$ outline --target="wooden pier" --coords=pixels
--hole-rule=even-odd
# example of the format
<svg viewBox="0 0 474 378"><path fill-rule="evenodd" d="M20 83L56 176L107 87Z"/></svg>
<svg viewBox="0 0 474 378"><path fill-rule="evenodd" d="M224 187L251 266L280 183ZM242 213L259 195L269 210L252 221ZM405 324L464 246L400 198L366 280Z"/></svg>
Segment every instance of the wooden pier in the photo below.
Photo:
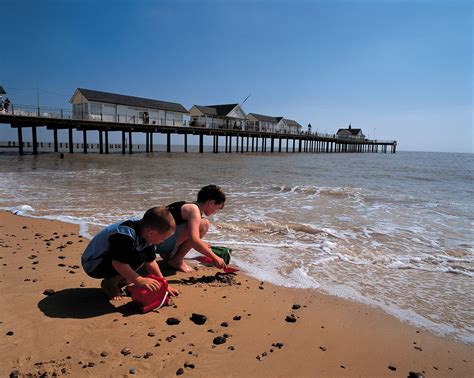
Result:
<svg viewBox="0 0 474 378"><path fill-rule="evenodd" d="M67 147L70 153L74 153L73 130L82 131L82 152L88 154L87 132L98 131L99 143L99 154L109 154L109 132L120 132L122 137L121 150L122 154L126 154L128 144L128 153L133 154L133 133L144 133L146 137L145 152L153 152L153 139L155 134L165 134L167 142L166 146L167 152L171 152L171 134L183 135L183 151L188 153L188 135L194 135L199 137L199 152L204 153L204 137L213 137L212 153L226 152L224 153L268 152L272 153L276 152L336 153L388 153L396 153L397 141L363 140L359 139L343 138L333 135L313 133L291 134L284 134L268 132L213 128L182 126L172 126L126 123L106 122L98 120L83 120L63 118L63 111L55 116L43 116L38 108L38 115L0 114L0 125L7 126L17 129L18 138L17 145L19 154L24 155L23 129L31 129L32 137L32 150L34 155L38 154L37 128L44 127L53 132L54 152L59 152L58 130L68 130L68 140ZM219 146L219 137L225 138L224 146ZM128 135L128 143L125 141Z"/></svg>

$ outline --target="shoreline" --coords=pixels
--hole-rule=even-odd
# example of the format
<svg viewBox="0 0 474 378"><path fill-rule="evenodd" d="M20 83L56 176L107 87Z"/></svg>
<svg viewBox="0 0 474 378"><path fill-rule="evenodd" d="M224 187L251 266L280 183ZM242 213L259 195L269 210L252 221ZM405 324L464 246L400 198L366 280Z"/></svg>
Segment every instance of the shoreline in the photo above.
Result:
<svg viewBox="0 0 474 378"><path fill-rule="evenodd" d="M259 281L240 272L229 277L229 282L220 282L216 277L217 270L193 263L199 269L192 274L168 272L170 284L181 292L172 305L144 315L138 314L128 298L118 302L109 302L99 288L100 282L87 276L80 267L80 256L88 241L79 236L79 226L58 221L17 215L1 210L0 221L2 253L0 286L2 290L0 323L3 339L0 359L3 376L16 371L21 375L45 373L111 376L130 374L174 376L182 368L184 374L202 376L407 376L410 371L432 376L472 376L474 372L473 360L474 346L445 337L437 336L401 321L377 308L328 295L312 289L295 289L281 287ZM199 326L190 321L191 313L205 314L208 319L205 325ZM223 344L213 344L214 337L228 335ZM181 323L171 326L165 322L170 317L177 318ZM54 289L55 295L43 295L46 289ZM295 322L286 321L293 313ZM131 353L123 354L124 348L129 348Z"/></svg>

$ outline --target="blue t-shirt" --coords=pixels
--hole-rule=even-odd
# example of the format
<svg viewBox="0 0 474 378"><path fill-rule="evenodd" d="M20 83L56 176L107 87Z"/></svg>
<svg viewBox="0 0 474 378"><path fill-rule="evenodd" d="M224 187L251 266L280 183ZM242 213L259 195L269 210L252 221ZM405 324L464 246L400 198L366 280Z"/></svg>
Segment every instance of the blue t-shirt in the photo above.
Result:
<svg viewBox="0 0 474 378"><path fill-rule="evenodd" d="M139 234L139 228L140 222L136 219L131 219L110 225L95 235L86 248L81 258L82 266L86 272L92 272L101 263L104 258L117 261L132 266L138 266L145 262L151 262L155 260L156 256L155 246L147 243Z"/></svg>

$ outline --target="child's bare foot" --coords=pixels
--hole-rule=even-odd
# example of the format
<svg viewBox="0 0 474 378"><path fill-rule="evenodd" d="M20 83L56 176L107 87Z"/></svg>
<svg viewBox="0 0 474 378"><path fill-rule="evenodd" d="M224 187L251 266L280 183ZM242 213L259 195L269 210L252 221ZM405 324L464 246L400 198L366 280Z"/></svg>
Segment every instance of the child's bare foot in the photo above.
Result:
<svg viewBox="0 0 474 378"><path fill-rule="evenodd" d="M119 282L121 281L121 277L120 276L117 280L117 277L112 277L114 278L109 278L103 279L101 283L101 287L111 300L119 300L123 299L123 296L121 290L119 286Z"/></svg>
<svg viewBox="0 0 474 378"><path fill-rule="evenodd" d="M194 269L184 262L184 260L177 261L169 259L167 262L168 265L173 268L179 271L187 273L194 271L192 270Z"/></svg>

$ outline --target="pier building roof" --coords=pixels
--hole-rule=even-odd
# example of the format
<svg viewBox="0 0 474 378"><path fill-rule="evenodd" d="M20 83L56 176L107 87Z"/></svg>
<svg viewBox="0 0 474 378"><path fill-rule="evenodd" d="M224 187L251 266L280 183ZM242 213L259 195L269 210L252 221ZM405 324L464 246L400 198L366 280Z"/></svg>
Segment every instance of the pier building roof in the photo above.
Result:
<svg viewBox="0 0 474 378"><path fill-rule="evenodd" d="M278 123L283 117L276 117L265 115L254 113L250 113L249 112L248 117L252 119L252 118L258 121L270 122L274 123Z"/></svg>
<svg viewBox="0 0 474 378"><path fill-rule="evenodd" d="M182 113L188 113L187 109L182 104L158 100L144 98L125 95L81 88L77 88L70 101L72 103L74 97L80 93L83 97L89 101L94 101L98 102L129 106L170 111Z"/></svg>
<svg viewBox="0 0 474 378"><path fill-rule="evenodd" d="M242 108L236 103L234 104L208 105L203 106L201 105L194 105L190 111L191 115L201 115L222 118L233 118L246 119L246 115Z"/></svg>
<svg viewBox="0 0 474 378"><path fill-rule="evenodd" d="M295 127L298 128L302 128L302 124L301 126L297 121L288 119L285 119L286 124L289 126Z"/></svg>

